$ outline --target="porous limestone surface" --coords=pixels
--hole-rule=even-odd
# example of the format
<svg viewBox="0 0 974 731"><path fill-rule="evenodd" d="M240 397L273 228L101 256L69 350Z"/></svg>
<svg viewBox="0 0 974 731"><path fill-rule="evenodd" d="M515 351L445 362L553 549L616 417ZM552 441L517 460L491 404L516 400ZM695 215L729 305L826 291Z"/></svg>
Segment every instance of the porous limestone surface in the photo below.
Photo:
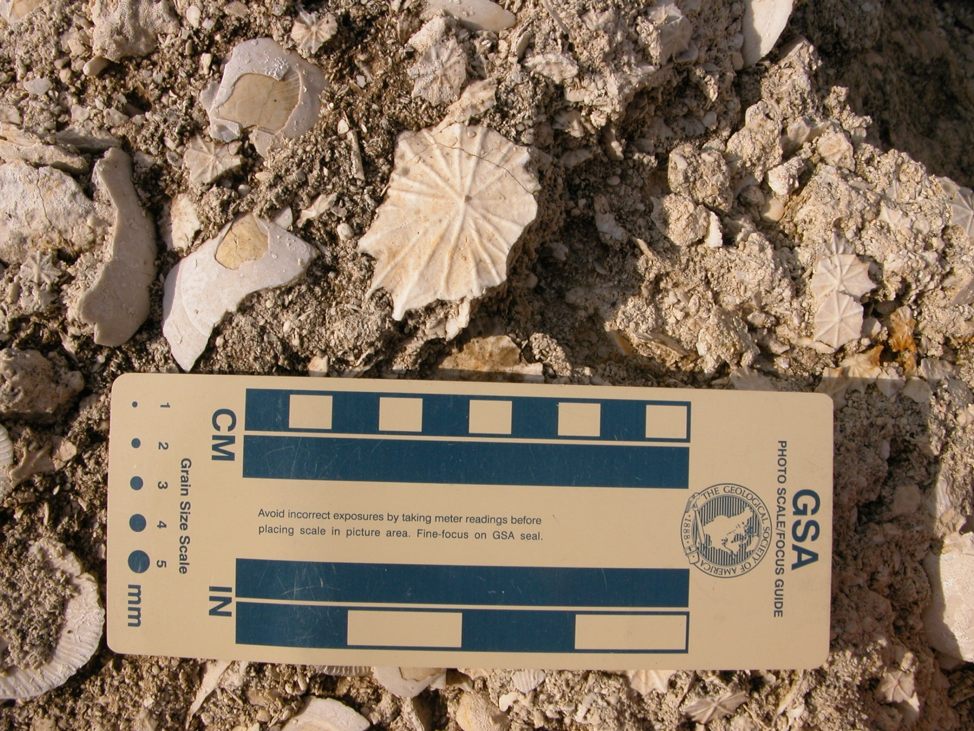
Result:
<svg viewBox="0 0 974 731"><path fill-rule="evenodd" d="M834 537L830 655L822 667L806 670L715 668L692 671L569 672L556 670L300 666L117 655L103 644L39 698L0 702L0 730L269 731L318 727L435 731L635 729L947 731L974 728L974 666L968 662L970 599L950 577L969 579L974 429L974 7L962 0L328 0L302 3L289 0L12 0L0 3L0 416L6 432L0 523L2 586L64 585L62 576L12 566L43 540L63 545L104 595L109 389L121 373L174 371L407 378L509 378L534 382L825 392L835 406ZM117 240L116 210L98 191L99 160L130 156L135 203L164 243L137 276L149 299L144 321L122 345L109 344L73 313L81 292L97 278ZM66 604L55 591L3 616L18 661L37 664L66 624ZM476 199L429 162L437 154L475 176L497 172L516 207ZM440 217L409 210L402 193L420 187L422 167L446 180ZM440 257L431 238L396 229L395 207L408 210L413 232L435 221L447 235L448 253ZM499 234L453 235L486 211L516 220ZM287 273L257 263L274 245L298 250ZM501 247L465 269L454 255L494 241ZM201 275L177 285L175 272L203 262ZM450 134L472 131L487 153ZM230 224L249 216L255 222L226 237ZM179 326L167 326L178 290Z"/></svg>

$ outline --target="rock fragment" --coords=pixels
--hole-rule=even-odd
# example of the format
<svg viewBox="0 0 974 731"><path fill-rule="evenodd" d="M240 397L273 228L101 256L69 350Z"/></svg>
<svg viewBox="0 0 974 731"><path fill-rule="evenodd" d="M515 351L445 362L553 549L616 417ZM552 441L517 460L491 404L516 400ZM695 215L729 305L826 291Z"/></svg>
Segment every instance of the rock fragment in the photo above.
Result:
<svg viewBox="0 0 974 731"><path fill-rule="evenodd" d="M931 585L931 602L922 615L927 638L934 648L952 657L974 663L974 533L949 536L945 541L940 555L928 554L923 563Z"/></svg>
<svg viewBox="0 0 974 731"><path fill-rule="evenodd" d="M510 725L508 717L482 695L476 692L466 692L461 697L456 713L456 722L463 731L507 731Z"/></svg>
<svg viewBox="0 0 974 731"><path fill-rule="evenodd" d="M0 416L21 418L38 421L50 421L79 394L85 385L81 373L57 366L36 350L21 350L14 348L0 349Z"/></svg>
<svg viewBox="0 0 974 731"><path fill-rule="evenodd" d="M177 195L168 206L163 221L161 232L164 241L169 249L182 252L191 247L196 233L200 230L201 226L195 202L188 194L183 193Z"/></svg>
<svg viewBox="0 0 974 731"><path fill-rule="evenodd" d="M149 290L156 273L155 257L156 253L155 230L152 221L142 208L131 180L131 158L119 148L112 148L95 167L94 176L100 188L104 189L116 213L110 241L106 247L106 260L94 283L81 298L78 305L78 315L83 322L94 327L94 340L98 345L117 346L129 341L148 316L150 307Z"/></svg>
<svg viewBox="0 0 974 731"><path fill-rule="evenodd" d="M13 487L13 482L10 473L10 469L13 463L14 457L14 451L13 444L5 427L0 424L0 502L9 494Z"/></svg>
<svg viewBox="0 0 974 731"><path fill-rule="evenodd" d="M75 180L59 170L49 167L35 168L22 161L0 165L0 190L4 191L0 199L0 258L8 264L23 262L32 251L62 248L76 255L89 247L95 242L97 223L94 214L94 205Z"/></svg>
<svg viewBox="0 0 974 731"><path fill-rule="evenodd" d="M455 124L441 130L425 130L401 134L396 148L394 168L386 196L366 234L359 240L359 249L377 259L371 292L383 287L393 295L395 319L402 319L408 310L420 308L436 300L474 299L506 280L509 258L523 230L537 215L534 193L540 188L534 174L528 170L529 150L484 127Z"/></svg>
<svg viewBox="0 0 974 731"><path fill-rule="evenodd" d="M660 199L653 199L653 209L651 218L661 232L673 243L678 246L688 246L704 240L711 228L710 213L705 207L697 205L689 198L676 194L669 194Z"/></svg>
<svg viewBox="0 0 974 731"><path fill-rule="evenodd" d="M266 156L281 138L295 139L312 128L318 119L320 108L319 95L326 86L324 73L296 53L286 51L271 38L260 38L239 43L232 52L220 82L214 81L201 92L200 99L209 116L211 137L224 142L234 141L249 129L251 140L260 155Z"/></svg>
<svg viewBox="0 0 974 731"><path fill-rule="evenodd" d="M670 154L667 169L668 182L672 191L689 197L696 202L722 212L728 212L733 202L733 193L728 167L720 151L708 149L700 150L688 144L676 148Z"/></svg>
<svg viewBox="0 0 974 731"><path fill-rule="evenodd" d="M23 161L37 167L52 167L67 173L84 173L88 171L88 162L84 157L70 151L59 145L48 144L35 135L26 132L11 124L0 123L0 160L7 162Z"/></svg>
<svg viewBox="0 0 974 731"><path fill-rule="evenodd" d="M357 712L336 700L331 698L310 697L303 710L289 720L281 731L364 731L371 725L367 719Z"/></svg>
<svg viewBox="0 0 974 731"><path fill-rule="evenodd" d="M145 56L157 48L159 35L177 33L180 26L167 0L93 0L91 10L94 27L92 33L92 49L95 56L117 62L123 58Z"/></svg>
<svg viewBox="0 0 974 731"><path fill-rule="evenodd" d="M206 242L176 265L166 277L163 305L163 332L170 345L174 358L184 370L189 371L205 348L213 328L229 313L234 311L245 296L262 289L284 285L294 280L305 271L314 255L313 247L276 225L250 214L246 214L223 228L216 237Z"/></svg>

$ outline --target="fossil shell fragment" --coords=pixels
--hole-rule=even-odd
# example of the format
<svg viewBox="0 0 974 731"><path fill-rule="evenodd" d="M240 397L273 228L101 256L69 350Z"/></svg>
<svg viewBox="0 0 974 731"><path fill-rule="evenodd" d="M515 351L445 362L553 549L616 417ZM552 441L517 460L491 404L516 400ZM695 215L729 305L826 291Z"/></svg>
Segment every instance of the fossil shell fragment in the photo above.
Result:
<svg viewBox="0 0 974 731"><path fill-rule="evenodd" d="M839 292L834 292L824 299L815 316L815 327L814 338L833 347L837 348L861 336L863 317L863 308L853 297Z"/></svg>
<svg viewBox="0 0 974 731"><path fill-rule="evenodd" d="M63 623L58 642L51 658L38 668L14 667L0 673L0 699L23 699L35 697L61 685L90 659L98 647L102 633L105 614L100 602L97 582L84 571L78 559L63 546L50 540L42 539L30 550L38 552L55 568L68 574L73 593L68 599L64 610Z"/></svg>
<svg viewBox="0 0 974 731"><path fill-rule="evenodd" d="M535 218L538 209L534 194L539 188L536 177L527 169L529 151L485 127L456 124L442 129L403 133L399 139L387 195L367 233L359 241L360 250L377 259L371 292L383 287L392 294L394 305L393 316L400 320L408 310L420 308L436 300L456 300L480 297L487 289L505 282L510 255L524 228Z"/></svg>
<svg viewBox="0 0 974 731"><path fill-rule="evenodd" d="M203 186L214 182L226 173L239 168L242 164L243 158L235 153L239 148L240 142L224 144L196 136L188 143L184 155L183 161L188 170L190 183L197 186Z"/></svg>
<svg viewBox="0 0 974 731"><path fill-rule="evenodd" d="M854 254L839 254L820 260L817 265L811 283L811 290L814 297L823 298L835 292L840 292L856 298L861 297L876 287L868 275L868 264L859 260Z"/></svg>
<svg viewBox="0 0 974 731"><path fill-rule="evenodd" d="M752 66L771 51L788 22L793 6L793 0L745 0L744 7L743 29L744 41L742 52L745 66Z"/></svg>
<svg viewBox="0 0 974 731"><path fill-rule="evenodd" d="M0 16L13 26L25 18L34 10L42 4L44 0L0 0Z"/></svg>
<svg viewBox="0 0 974 731"><path fill-rule="evenodd" d="M112 148L95 167L94 175L98 183L106 192L115 210L115 218L107 259L94 284L79 301L78 313L82 321L94 327L94 340L98 345L117 346L128 341L147 318L150 310L149 289L156 275L155 259L156 253L155 229L152 221L141 208L137 194L131 180L131 158L119 148Z"/></svg>
<svg viewBox="0 0 974 731"><path fill-rule="evenodd" d="M445 670L441 668L402 668L389 666L372 668L375 680L387 690L399 698L413 698L444 677Z"/></svg>
<svg viewBox="0 0 974 731"><path fill-rule="evenodd" d="M950 223L960 227L968 237L974 237L974 193L968 188L959 186L947 177L938 178L950 199Z"/></svg>
<svg viewBox="0 0 974 731"><path fill-rule="evenodd" d="M280 137L295 139L312 128L318 119L320 109L319 96L326 84L323 72L293 52L287 52L272 39L262 38L243 42L235 47L225 68L221 82L213 82L201 92L200 99L209 116L211 136L220 141L229 142L239 138L245 129L251 129L251 140L261 156L268 154Z"/></svg>
<svg viewBox="0 0 974 731"><path fill-rule="evenodd" d="M330 698L311 697L302 711L290 719L282 731L364 731L372 724L360 714L337 700Z"/></svg>
<svg viewBox="0 0 974 731"><path fill-rule="evenodd" d="M163 307L163 333L169 342L174 358L184 370L189 371L205 348L213 328L229 313L234 311L245 296L262 289L290 283L306 270L315 253L311 246L274 224L250 214L246 214L223 228L220 233L183 259L171 270L165 281Z"/></svg>
<svg viewBox="0 0 974 731"><path fill-rule="evenodd" d="M522 693L528 693L538 687L546 679L546 671L538 669L530 669L528 670L520 670L513 673L511 680L515 688Z"/></svg>
<svg viewBox="0 0 974 731"><path fill-rule="evenodd" d="M514 25L516 21L515 15L490 0L427 0L427 4L433 8L439 9L456 18L464 25L473 30L485 30L493 32L499 32Z"/></svg>
<svg viewBox="0 0 974 731"><path fill-rule="evenodd" d="M461 696L456 713L456 722L463 731L506 731L511 726L508 717L485 696L476 692L466 692Z"/></svg>
<svg viewBox="0 0 974 731"><path fill-rule="evenodd" d="M337 31L338 26L336 17L329 12L320 17L312 13L301 11L293 23L290 35L300 51L307 55L315 55L322 45L333 37Z"/></svg>

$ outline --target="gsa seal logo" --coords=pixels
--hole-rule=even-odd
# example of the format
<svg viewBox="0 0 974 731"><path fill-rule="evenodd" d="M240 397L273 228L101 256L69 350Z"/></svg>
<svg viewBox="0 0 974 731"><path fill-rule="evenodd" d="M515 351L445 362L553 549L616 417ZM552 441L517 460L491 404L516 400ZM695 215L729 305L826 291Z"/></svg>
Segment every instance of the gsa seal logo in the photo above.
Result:
<svg viewBox="0 0 974 731"><path fill-rule="evenodd" d="M693 495L688 502L681 524L681 537L684 551L692 565L709 575L721 578L729 578L743 575L758 565L770 548L772 533L770 515L764 503L758 495L741 485L727 483L715 485Z"/></svg>

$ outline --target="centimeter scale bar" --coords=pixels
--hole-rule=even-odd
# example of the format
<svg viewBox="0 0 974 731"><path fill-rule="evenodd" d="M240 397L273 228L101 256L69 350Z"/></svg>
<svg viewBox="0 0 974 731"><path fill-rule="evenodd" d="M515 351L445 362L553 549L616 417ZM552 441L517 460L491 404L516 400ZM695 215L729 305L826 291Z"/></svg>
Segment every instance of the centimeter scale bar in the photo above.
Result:
<svg viewBox="0 0 974 731"><path fill-rule="evenodd" d="M688 489L690 408L689 402L575 399L536 397L477 397L445 394L401 395L373 393L247 389L243 471L244 478L453 484L544 485Z"/></svg>

